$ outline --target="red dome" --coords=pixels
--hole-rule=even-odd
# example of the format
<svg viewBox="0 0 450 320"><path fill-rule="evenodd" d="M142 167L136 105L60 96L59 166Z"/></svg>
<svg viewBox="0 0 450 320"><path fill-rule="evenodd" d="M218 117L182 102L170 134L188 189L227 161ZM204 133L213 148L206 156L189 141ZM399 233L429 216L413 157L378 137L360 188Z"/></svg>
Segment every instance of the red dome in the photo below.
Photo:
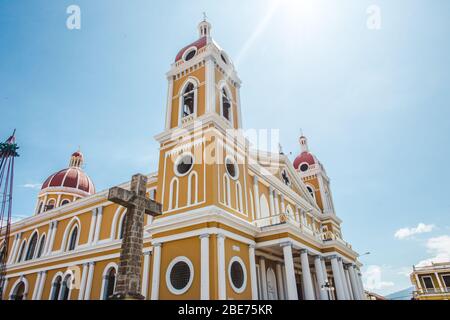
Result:
<svg viewBox="0 0 450 320"><path fill-rule="evenodd" d="M310 153L305 151L306 152L303 152L295 159L293 164L295 169L297 170L302 163L307 163L308 165L312 165L316 164L316 160L314 156Z"/></svg>
<svg viewBox="0 0 450 320"><path fill-rule="evenodd" d="M77 189L81 191L85 192L90 195L95 193L95 189L94 185L89 177L81 168L75 167L71 167L60 171L52 175L46 180L42 186L41 190L48 188L54 188L61 187Z"/></svg>
<svg viewBox="0 0 450 320"><path fill-rule="evenodd" d="M199 39L193 43L187 46L180 50L176 57L175 62L177 62L182 59L184 54L186 51L187 50L192 47L196 47L197 49L198 50L206 46L207 44L207 38L206 36Z"/></svg>

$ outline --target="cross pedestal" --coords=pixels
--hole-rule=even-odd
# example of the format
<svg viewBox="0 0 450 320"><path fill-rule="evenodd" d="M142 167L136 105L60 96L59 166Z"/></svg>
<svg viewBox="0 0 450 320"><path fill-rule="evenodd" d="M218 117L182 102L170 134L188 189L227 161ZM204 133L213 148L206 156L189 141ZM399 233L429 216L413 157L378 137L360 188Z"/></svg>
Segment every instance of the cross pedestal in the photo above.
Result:
<svg viewBox="0 0 450 320"><path fill-rule="evenodd" d="M143 248L143 238L144 214L155 216L161 215L161 205L150 199L146 198L146 193L147 177L141 174L137 174L132 177L130 190L126 190L118 187L109 188L108 200L127 208L122 244L121 249L117 283L114 294L110 299L123 300L141 300L145 298L141 293L141 275Z"/></svg>

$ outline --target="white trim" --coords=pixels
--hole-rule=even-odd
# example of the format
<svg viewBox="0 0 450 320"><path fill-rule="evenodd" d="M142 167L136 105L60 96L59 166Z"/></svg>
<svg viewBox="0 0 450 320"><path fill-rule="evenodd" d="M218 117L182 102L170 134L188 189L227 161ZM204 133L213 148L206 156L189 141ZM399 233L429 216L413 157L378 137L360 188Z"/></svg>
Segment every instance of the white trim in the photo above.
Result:
<svg viewBox="0 0 450 320"><path fill-rule="evenodd" d="M225 163L224 161L225 166L225 170L228 175L229 175L232 180L238 180L239 176L239 167L237 163L237 162L233 156L229 155L228 154L225 158ZM234 166L235 168L235 175L234 177L229 173L227 165L227 160L230 160Z"/></svg>
<svg viewBox="0 0 450 320"><path fill-rule="evenodd" d="M15 291L16 291L18 285L23 282L24 283L24 287L23 300L27 300L29 291L29 285L28 281L25 277L21 276L20 278L15 281L11 288L12 288L9 295L9 300L12 300L12 296L13 296Z"/></svg>
<svg viewBox="0 0 450 320"><path fill-rule="evenodd" d="M100 299L101 300L106 300L105 297L105 290L107 289L106 285L106 281L105 277L107 276L111 269L115 269L116 274L115 279L114 288L116 287L117 281L118 271L118 267L117 263L113 262L109 262L111 263L107 264L103 271L102 276L102 284L100 294L101 294Z"/></svg>
<svg viewBox="0 0 450 320"><path fill-rule="evenodd" d="M235 256L230 259L228 266L228 276L230 284L232 288L236 293L240 294L244 292L246 290L247 286L247 272L245 264L241 258L237 256ZM243 279L243 284L241 288L238 288L234 285L233 280L231 274L231 267L234 262L235 262L239 263L243 271L244 281Z"/></svg>
<svg viewBox="0 0 450 320"><path fill-rule="evenodd" d="M177 177L173 177L170 184L169 195L169 202L168 209L169 211L172 210L178 209L179 189L179 180ZM175 192L176 199L174 199L174 194ZM176 187L174 187L174 184L176 184ZM173 189L176 188L176 190Z"/></svg>
<svg viewBox="0 0 450 320"><path fill-rule="evenodd" d="M173 170L177 177L183 177L189 174L192 170L194 166L195 160L195 159L192 153L190 152L184 152L180 155L179 155L174 163L174 168ZM177 168L182 159L187 156L190 156L192 160L191 166L189 170L188 171L184 173L180 173Z"/></svg>
<svg viewBox="0 0 450 320"><path fill-rule="evenodd" d="M187 292L190 288L192 284L194 277L194 267L191 261L187 257L183 256L178 256L180 257L177 257L171 261L167 268L166 275L166 283L167 287L172 294L177 295L181 295ZM187 284L184 288L180 289L177 289L173 287L171 282L170 279L170 275L173 268L178 262L183 262L187 264L190 270L190 276L189 280Z"/></svg>
<svg viewBox="0 0 450 320"><path fill-rule="evenodd" d="M63 272L59 271L53 277L51 282L50 283L51 287L49 295L48 300L59 300L60 295L63 281L64 281L64 276ZM59 289L58 296L55 298L57 299L52 299L52 298L54 294L54 284L56 280L59 277L61 277L60 287Z"/></svg>
<svg viewBox="0 0 450 320"><path fill-rule="evenodd" d="M188 180L188 197L187 202L188 206L199 203L198 202L198 175L196 171L194 170L192 170L189 175ZM192 179L195 179L194 202L192 202Z"/></svg>
<svg viewBox="0 0 450 320"><path fill-rule="evenodd" d="M78 217L73 217L67 225L67 226L64 233L60 251L66 252L69 251L75 251L79 244L79 240L81 232L81 223ZM76 241L74 250L69 250L70 240L72 234L76 226L77 228L78 226Z"/></svg>
<svg viewBox="0 0 450 320"><path fill-rule="evenodd" d="M184 92L187 87L190 83L193 84L194 88L193 92L194 96L193 113L188 116L192 116L195 118L197 117L198 107L198 90L200 83L200 81L196 78L192 76L190 76L185 82L181 88L178 95L179 104L178 117L178 126L182 126L183 112Z"/></svg>

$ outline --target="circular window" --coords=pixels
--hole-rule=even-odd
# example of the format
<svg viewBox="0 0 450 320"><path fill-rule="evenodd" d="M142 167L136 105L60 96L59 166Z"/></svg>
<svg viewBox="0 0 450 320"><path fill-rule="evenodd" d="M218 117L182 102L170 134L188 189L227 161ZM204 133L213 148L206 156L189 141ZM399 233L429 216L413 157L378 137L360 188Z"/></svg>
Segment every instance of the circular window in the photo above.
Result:
<svg viewBox="0 0 450 320"><path fill-rule="evenodd" d="M191 60L195 55L196 55L197 51L196 49L192 49L188 51L187 52L185 55L185 56L184 60L187 61Z"/></svg>
<svg viewBox="0 0 450 320"><path fill-rule="evenodd" d="M247 281L247 278L245 266L241 258L237 257L233 257L230 262L229 267L229 277L231 286L236 293L241 293L245 290Z"/></svg>
<svg viewBox="0 0 450 320"><path fill-rule="evenodd" d="M189 173L190 171L193 167L193 156L190 154L186 154L180 156L175 163L175 171L178 176L183 176Z"/></svg>
<svg viewBox="0 0 450 320"><path fill-rule="evenodd" d="M300 169L302 172L306 172L309 168L308 164L307 163L303 163L300 167Z"/></svg>
<svg viewBox="0 0 450 320"><path fill-rule="evenodd" d="M225 161L225 164L227 172L232 179L237 179L239 174L239 170L237 165L235 161L231 157L227 157Z"/></svg>
<svg viewBox="0 0 450 320"><path fill-rule="evenodd" d="M169 265L166 275L166 283L168 288L172 293L176 295L180 295L186 292L190 287L192 283L194 274L194 269L192 263L188 258L184 257L178 257L173 260Z"/></svg>

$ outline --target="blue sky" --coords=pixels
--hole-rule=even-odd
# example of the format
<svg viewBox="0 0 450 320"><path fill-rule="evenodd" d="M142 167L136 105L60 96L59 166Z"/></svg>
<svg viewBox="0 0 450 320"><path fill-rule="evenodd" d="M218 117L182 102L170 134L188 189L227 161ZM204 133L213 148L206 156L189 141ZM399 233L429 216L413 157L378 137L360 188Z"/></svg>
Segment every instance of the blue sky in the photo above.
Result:
<svg viewBox="0 0 450 320"><path fill-rule="evenodd" d="M154 1L82 0L60 1L42 0L38 1L0 1L0 138L5 139L16 127L21 156L16 163L14 210L16 218L32 214L38 189L32 187L41 183L52 173L67 166L70 154L80 146L86 158L86 169L99 191L125 181L136 172L148 173L157 170L158 145L152 137L163 130L167 86L165 74L179 49L197 38L197 25L205 10L213 26L213 36L234 60L243 83L241 96L245 128L279 128L284 151L298 154L300 127L309 138L310 148L325 166L332 181L332 190L338 215L343 219L343 236L361 253L370 251L371 255L362 257L366 282L375 292L388 293L410 286L407 271L412 265L429 258L450 259L449 151L450 49L448 40L450 3L444 0L428 1L346 0L342 1L298 0L193 1ZM81 7L81 30L68 30L66 9L71 3ZM367 7L377 5L381 11L381 30L367 29Z"/></svg>

